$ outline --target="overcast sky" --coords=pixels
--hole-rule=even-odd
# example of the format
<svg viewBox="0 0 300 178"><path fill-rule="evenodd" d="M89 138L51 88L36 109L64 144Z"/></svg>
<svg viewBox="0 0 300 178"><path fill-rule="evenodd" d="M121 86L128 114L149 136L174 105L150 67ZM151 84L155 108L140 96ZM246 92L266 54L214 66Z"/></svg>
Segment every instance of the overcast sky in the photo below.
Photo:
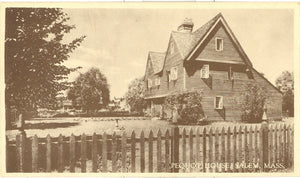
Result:
<svg viewBox="0 0 300 178"><path fill-rule="evenodd" d="M128 85L133 79L144 75L148 51L153 51L162 52L166 51L169 38L172 30L176 30L185 17L192 18L194 23L194 29L197 29L220 12L221 12L246 53L257 70L264 73L266 77L274 84L276 79L284 70L293 71L293 11L285 10L213 10L194 9L190 10L186 9L182 10L178 9L115 9L63 9L69 14L70 20L70 24L76 24L76 29L66 36L66 40L84 35L88 36L79 48L78 47L65 64L70 67L74 67L79 66L83 67L79 72L85 72L91 67L98 67L107 78L110 85L111 98L116 97L123 97L127 89ZM69 76L72 82L79 73L75 72Z"/></svg>

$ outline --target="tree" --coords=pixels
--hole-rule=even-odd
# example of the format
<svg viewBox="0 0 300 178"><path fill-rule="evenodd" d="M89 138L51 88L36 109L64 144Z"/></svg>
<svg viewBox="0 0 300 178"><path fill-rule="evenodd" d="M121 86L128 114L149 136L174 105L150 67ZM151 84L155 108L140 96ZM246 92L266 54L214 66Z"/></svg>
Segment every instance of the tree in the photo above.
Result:
<svg viewBox="0 0 300 178"><path fill-rule="evenodd" d="M264 106L266 102L267 98L266 92L267 93L266 89L260 86L259 84L255 83L250 83L246 85L246 91L241 95L242 101L241 105L242 111L242 120L246 122L251 122L253 123L262 121L262 117L264 110Z"/></svg>
<svg viewBox="0 0 300 178"><path fill-rule="evenodd" d="M93 111L98 110L107 106L110 100L109 99L109 85L108 85L106 77L102 74L100 70L96 68L92 68L85 73L78 76L70 89L67 94L69 99L73 100L74 101L78 98L80 98L82 103L82 109L86 111Z"/></svg>
<svg viewBox="0 0 300 178"><path fill-rule="evenodd" d="M282 110L283 112L288 114L288 116L294 116L294 79L293 72L285 71L276 79L276 87L283 93L283 97Z"/></svg>
<svg viewBox="0 0 300 178"><path fill-rule="evenodd" d="M130 107L131 111L142 113L144 108L146 108L146 100L145 102L144 95L146 90L144 82L142 78L138 78L134 80L129 84L127 93L125 94L125 98L126 102Z"/></svg>
<svg viewBox="0 0 300 178"><path fill-rule="evenodd" d="M48 108L54 105L56 101L56 96L63 90L68 89L69 83L65 80L68 74L77 68L69 68L63 65L63 62L67 60L74 49L78 47L85 37L83 36L75 39L68 43L63 43L63 39L64 35L70 32L75 26L67 24L69 17L60 8L6 8L6 15L5 38L5 96L6 108L15 107L20 111L30 111L35 110L39 107Z"/></svg>

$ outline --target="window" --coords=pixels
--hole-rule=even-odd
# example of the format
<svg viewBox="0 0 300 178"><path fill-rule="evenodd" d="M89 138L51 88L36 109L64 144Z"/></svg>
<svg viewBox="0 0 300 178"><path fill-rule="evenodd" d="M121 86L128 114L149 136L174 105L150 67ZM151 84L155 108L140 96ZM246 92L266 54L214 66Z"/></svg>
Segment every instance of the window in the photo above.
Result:
<svg viewBox="0 0 300 178"><path fill-rule="evenodd" d="M155 85L158 86L160 85L160 77L159 77L155 79Z"/></svg>
<svg viewBox="0 0 300 178"><path fill-rule="evenodd" d="M215 42L216 44L215 43L216 47L216 51L222 51L223 49L223 39L221 38L216 38Z"/></svg>
<svg viewBox="0 0 300 178"><path fill-rule="evenodd" d="M170 44L170 54L173 54L174 52L174 43L172 41Z"/></svg>
<svg viewBox="0 0 300 178"><path fill-rule="evenodd" d="M177 67L173 67L171 68L170 77L170 81L173 80L177 80L177 74L178 72Z"/></svg>
<svg viewBox="0 0 300 178"><path fill-rule="evenodd" d="M231 66L229 66L228 75L228 80L233 80L233 71Z"/></svg>
<svg viewBox="0 0 300 178"><path fill-rule="evenodd" d="M152 86L152 80L150 79L148 79L148 88L149 90Z"/></svg>
<svg viewBox="0 0 300 178"><path fill-rule="evenodd" d="M208 64L204 64L201 69L200 72L200 77L203 78L209 78L209 65Z"/></svg>
<svg viewBox="0 0 300 178"><path fill-rule="evenodd" d="M216 96L215 99L215 103L214 101L215 105L215 109L223 109L223 97L221 96Z"/></svg>

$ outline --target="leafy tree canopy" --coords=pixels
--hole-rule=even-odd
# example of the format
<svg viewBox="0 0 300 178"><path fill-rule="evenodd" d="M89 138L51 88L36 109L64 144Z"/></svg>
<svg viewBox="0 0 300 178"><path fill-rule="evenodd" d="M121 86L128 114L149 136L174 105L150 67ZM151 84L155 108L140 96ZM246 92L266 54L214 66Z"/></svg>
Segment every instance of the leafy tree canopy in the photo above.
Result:
<svg viewBox="0 0 300 178"><path fill-rule="evenodd" d="M289 116L294 116L294 79L293 72L285 71L276 79L276 86L279 90L283 92L283 96L282 111Z"/></svg>
<svg viewBox="0 0 300 178"><path fill-rule="evenodd" d="M294 91L294 76L293 72L285 71L276 79L275 83L277 88L278 88L284 93L288 91L289 90Z"/></svg>
<svg viewBox="0 0 300 178"><path fill-rule="evenodd" d="M90 111L94 111L102 108L108 105L109 101L109 85L108 85L106 77L102 74L100 70L96 68L91 68L90 70L85 73L80 75L75 81L73 85L69 91L68 92L68 98L74 101L75 100L79 98L81 100L82 104L83 110Z"/></svg>
<svg viewBox="0 0 300 178"><path fill-rule="evenodd" d="M78 47L85 37L83 36L75 39L67 44L63 43L63 39L64 35L70 32L75 26L67 24L69 17L60 8L6 8L6 15L5 38L5 78L6 106L14 106L20 109L27 110L33 110L39 107L48 108L56 102L55 98L60 91L67 89L69 83L65 80L68 74L76 69L67 67L61 64L67 60L74 49Z"/></svg>
<svg viewBox="0 0 300 178"><path fill-rule="evenodd" d="M129 84L127 93L125 94L125 98L126 102L130 107L131 111L142 112L145 107L146 109L146 102L144 99L144 95L146 90L143 78L138 78L134 80Z"/></svg>

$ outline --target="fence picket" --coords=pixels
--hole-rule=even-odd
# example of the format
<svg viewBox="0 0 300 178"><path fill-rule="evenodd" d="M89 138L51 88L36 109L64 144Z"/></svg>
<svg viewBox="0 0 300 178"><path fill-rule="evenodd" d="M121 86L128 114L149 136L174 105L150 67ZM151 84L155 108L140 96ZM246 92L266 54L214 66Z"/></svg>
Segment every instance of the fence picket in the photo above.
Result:
<svg viewBox="0 0 300 178"><path fill-rule="evenodd" d="M254 153L253 150L254 149L253 144L253 128L254 127L250 126L249 133L249 162L250 164L255 163L254 159L253 158ZM250 168L248 171L252 172L253 170L254 172L253 168Z"/></svg>
<svg viewBox="0 0 300 178"><path fill-rule="evenodd" d="M104 132L102 138L102 170L103 172L107 172L107 137L106 132Z"/></svg>
<svg viewBox="0 0 300 178"><path fill-rule="evenodd" d="M209 133L209 138L208 153L208 162L209 164L213 163L213 132L212 128L210 128ZM209 170L211 173L212 171L212 169L210 165Z"/></svg>
<svg viewBox="0 0 300 178"><path fill-rule="evenodd" d="M228 126L227 133L227 142L226 157L226 161L230 166L232 162L231 159L231 147L232 149L231 144L232 140L231 139L231 133L230 126ZM231 172L231 168L229 167L227 168L226 169L227 172Z"/></svg>
<svg viewBox="0 0 300 178"><path fill-rule="evenodd" d="M278 129L277 125L275 125L274 136L274 142L275 146L274 149L275 155L273 156L275 156L274 160L275 158L274 162L277 163L278 163Z"/></svg>
<svg viewBox="0 0 300 178"><path fill-rule="evenodd" d="M63 158L63 137L60 133L58 140L58 172L62 172L64 171Z"/></svg>
<svg viewBox="0 0 300 178"><path fill-rule="evenodd" d="M51 172L52 168L52 160L51 158L52 154L51 139L50 135L48 134L46 138L46 172Z"/></svg>
<svg viewBox="0 0 300 178"><path fill-rule="evenodd" d="M135 133L136 132L132 131L131 138L131 172L135 172L135 156L136 158L135 153L135 147L136 149L135 142Z"/></svg>
<svg viewBox="0 0 300 178"><path fill-rule="evenodd" d="M76 153L75 150L76 152L75 137L73 133L72 134L70 138L70 172L75 172L75 166L76 160L75 161L76 156L75 158Z"/></svg>
<svg viewBox="0 0 300 178"><path fill-rule="evenodd" d="M97 144L98 140L98 137L94 131L94 133L92 137L92 172L97 172L98 166L98 142Z"/></svg>
<svg viewBox="0 0 300 178"><path fill-rule="evenodd" d="M126 148L127 144L127 138L125 130L122 135L121 147L122 151L122 159L121 157L122 161L121 160L122 164L122 172L127 172L126 162L126 158L127 146Z"/></svg>
<svg viewBox="0 0 300 178"><path fill-rule="evenodd" d="M203 172L206 172L206 165L205 167L206 161L206 148L207 150L206 145L206 128L204 128L202 132L202 155L203 153L202 158L203 161L202 162L203 168L202 166Z"/></svg>
<svg viewBox="0 0 300 178"><path fill-rule="evenodd" d="M287 166L286 161L287 163L287 157L286 155L288 154L286 150L287 150L287 143L286 145L287 141L287 129L286 124L284 124L283 129L283 163L286 168Z"/></svg>
<svg viewBox="0 0 300 178"><path fill-rule="evenodd" d="M199 127L197 127L195 139L196 141L195 149L196 155L195 154L196 158L195 156L195 162L199 163L200 161L200 131Z"/></svg>
<svg viewBox="0 0 300 178"><path fill-rule="evenodd" d="M37 152L39 151L38 148L38 140L37 135L34 135L32 139L32 172L38 172L38 158L39 160L38 155L39 153Z"/></svg>
<svg viewBox="0 0 300 178"><path fill-rule="evenodd" d="M86 162L87 158L86 151L86 135L83 133L81 136L81 172L85 173L86 171Z"/></svg>
<svg viewBox="0 0 300 178"><path fill-rule="evenodd" d="M290 167L290 159L291 161L290 152L290 129L291 131L290 124L287 128L287 148L286 153L287 151L286 157L286 161L287 167Z"/></svg>
<svg viewBox="0 0 300 178"><path fill-rule="evenodd" d="M291 167L293 172L294 170L294 127L292 127L291 132L291 146L290 144L291 152L291 159L292 157L291 162Z"/></svg>
<svg viewBox="0 0 300 178"><path fill-rule="evenodd" d="M162 149L161 148L161 132L159 128L157 135L157 172L161 172L162 170L162 165L161 167L162 162L162 158L161 153Z"/></svg>
<svg viewBox="0 0 300 178"><path fill-rule="evenodd" d="M140 164L141 168L140 168L142 173L146 172L145 171L145 142L144 135L144 131L142 131L140 135Z"/></svg>
<svg viewBox="0 0 300 178"><path fill-rule="evenodd" d="M182 134L182 163L186 163L186 131L184 127ZM183 169L184 172L187 172L185 171L187 170Z"/></svg>
<svg viewBox="0 0 300 178"><path fill-rule="evenodd" d="M225 131L224 127L222 127L221 132L221 152L220 156L221 154L221 158L220 162L223 164L225 164L225 154L226 156L225 151ZM222 166L221 171L224 172L225 172L225 166Z"/></svg>
<svg viewBox="0 0 300 178"><path fill-rule="evenodd" d="M249 154L248 139L248 131L247 126L245 126L244 131L244 150L243 148L244 152L244 161L247 165L249 162ZM246 167L244 168L243 169L244 172L248 172L249 171Z"/></svg>
<svg viewBox="0 0 300 178"><path fill-rule="evenodd" d="M165 171L168 172L170 171L169 165L170 159L170 150L169 152L170 148L170 144L169 141L170 137L169 134L169 130L166 130L165 137Z"/></svg>
<svg viewBox="0 0 300 178"><path fill-rule="evenodd" d="M113 132L112 139L112 150L111 154L112 156L111 155L112 159L112 172L116 172L117 170L117 137L115 132Z"/></svg>
<svg viewBox="0 0 300 178"><path fill-rule="evenodd" d="M148 157L149 163L149 172L153 172L153 134L152 130L150 130L149 137L149 146L148 144L149 148L149 156L148 154L149 159Z"/></svg>
<svg viewBox="0 0 300 178"><path fill-rule="evenodd" d="M234 172L238 171L236 169L235 163L237 162L237 133L236 126L234 126L233 131L233 161L234 165L233 168L233 172Z"/></svg>
<svg viewBox="0 0 300 178"><path fill-rule="evenodd" d="M269 142L268 140L269 144L269 163L272 164L273 162L273 147L274 149L273 144L273 125L270 125L269 132Z"/></svg>
<svg viewBox="0 0 300 178"><path fill-rule="evenodd" d="M254 138L255 136L254 146L255 146L254 150L256 154L255 155L254 161L255 163L259 163L260 154L258 145L259 143L258 144L259 140L258 141L259 137L259 131L257 126L255 126L255 131ZM258 171L259 169L260 168L256 168L255 171Z"/></svg>
<svg viewBox="0 0 300 178"><path fill-rule="evenodd" d="M239 164L241 164L243 160L243 156L242 151L243 149L242 138L243 140L242 135L242 126L239 127L238 138L238 150L237 148L238 152L238 160ZM238 171L241 172L242 172L242 167L239 165Z"/></svg>
<svg viewBox="0 0 300 178"><path fill-rule="evenodd" d="M190 128L189 139L189 148L190 154L188 155L190 155L189 159L190 163L193 163L194 162L193 147L193 135L194 137L192 128ZM193 170L192 166L190 166L190 170L188 171L192 172Z"/></svg>
<svg viewBox="0 0 300 178"><path fill-rule="evenodd" d="M217 164L219 163L219 157L220 153L219 146L220 145L219 142L219 131L217 127L215 130L215 142L214 147L215 145L214 156L214 160L213 162ZM214 172L219 172L219 169L217 165L216 168L215 167Z"/></svg>
<svg viewBox="0 0 300 178"><path fill-rule="evenodd" d="M282 130L282 126L280 123L279 130L279 142L278 140L279 144L279 149L278 147L279 151L279 163L282 163L282 156L283 158L282 153L283 146L282 141L282 132L283 134Z"/></svg>
<svg viewBox="0 0 300 178"><path fill-rule="evenodd" d="M264 146L265 143L263 142L264 140L263 136L264 130L263 131L264 127L262 125L261 128L259 130L260 146L259 153L260 151L260 158L259 156L260 160L260 164L259 162L260 166L260 172L263 172L264 170L264 156L263 152Z"/></svg>

